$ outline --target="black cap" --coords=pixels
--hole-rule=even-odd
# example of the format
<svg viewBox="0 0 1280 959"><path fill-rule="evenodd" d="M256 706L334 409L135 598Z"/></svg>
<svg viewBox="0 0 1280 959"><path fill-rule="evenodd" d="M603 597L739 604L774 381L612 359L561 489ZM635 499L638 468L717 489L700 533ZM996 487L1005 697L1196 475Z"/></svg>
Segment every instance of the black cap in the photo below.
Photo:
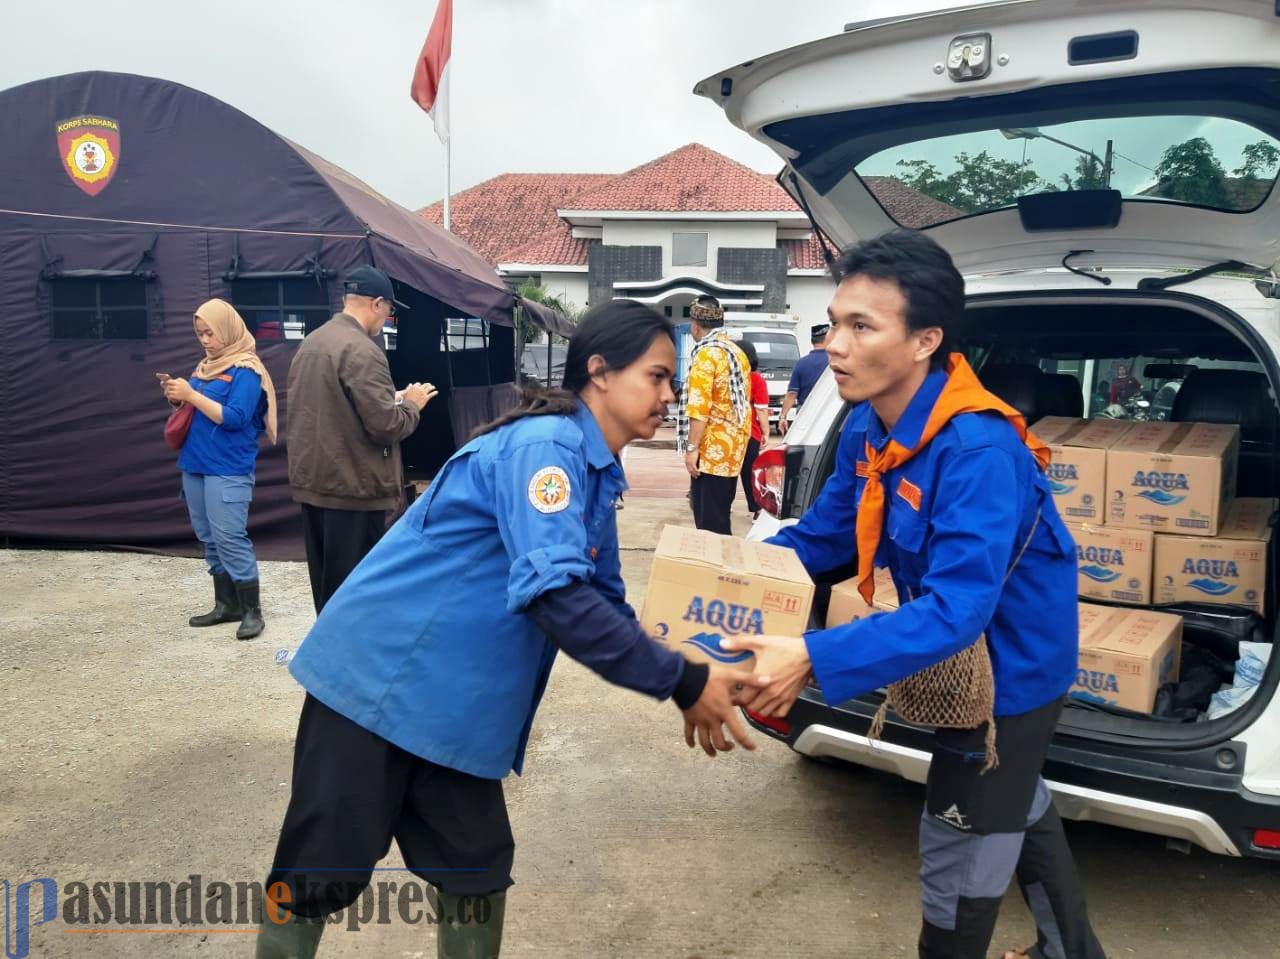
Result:
<svg viewBox="0 0 1280 959"><path fill-rule="evenodd" d="M394 299L392 282L386 273L372 266L362 265L352 270L347 276L344 282L344 293L376 298L380 297L388 300L401 309L411 309L408 305Z"/></svg>
<svg viewBox="0 0 1280 959"><path fill-rule="evenodd" d="M829 324L820 324L812 327L810 333L811 337L811 341L816 341L825 337L829 330Z"/></svg>

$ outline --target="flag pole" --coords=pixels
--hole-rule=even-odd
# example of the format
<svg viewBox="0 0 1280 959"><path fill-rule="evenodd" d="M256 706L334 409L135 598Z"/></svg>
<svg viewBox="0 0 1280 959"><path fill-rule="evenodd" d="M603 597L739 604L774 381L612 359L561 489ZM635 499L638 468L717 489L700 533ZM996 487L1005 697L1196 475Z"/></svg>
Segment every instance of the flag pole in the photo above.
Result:
<svg viewBox="0 0 1280 959"><path fill-rule="evenodd" d="M416 62L410 89L411 98L431 116L436 134L446 146L446 188L443 201L443 226L446 231L451 231L451 140L449 128L449 84L448 80L452 38L452 0L439 0L426 40Z"/></svg>
<svg viewBox="0 0 1280 959"><path fill-rule="evenodd" d="M446 151L446 188L444 196L443 209L443 226L446 231L450 231L450 206L451 184L451 137L445 141Z"/></svg>

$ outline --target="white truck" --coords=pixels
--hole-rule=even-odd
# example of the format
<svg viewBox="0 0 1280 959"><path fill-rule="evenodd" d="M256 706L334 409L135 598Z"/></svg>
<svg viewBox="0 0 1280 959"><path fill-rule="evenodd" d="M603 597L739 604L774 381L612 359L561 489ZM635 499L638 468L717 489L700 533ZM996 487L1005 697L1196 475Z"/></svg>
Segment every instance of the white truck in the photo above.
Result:
<svg viewBox="0 0 1280 959"><path fill-rule="evenodd" d="M799 318L794 315L774 313L754 313L726 311L725 326L731 338L739 342L750 342L755 349L759 362L759 370L765 379L769 392L769 412L771 429L776 430L782 404L794 367L800 356L800 344L795 332Z"/></svg>

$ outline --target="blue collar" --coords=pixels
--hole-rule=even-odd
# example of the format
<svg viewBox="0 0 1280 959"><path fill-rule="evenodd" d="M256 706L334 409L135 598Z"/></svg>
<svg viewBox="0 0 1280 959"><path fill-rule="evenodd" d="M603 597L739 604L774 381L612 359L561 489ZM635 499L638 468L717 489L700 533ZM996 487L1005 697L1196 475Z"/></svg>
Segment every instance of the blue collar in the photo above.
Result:
<svg viewBox="0 0 1280 959"><path fill-rule="evenodd" d="M571 417L577 423L584 436L587 459L592 468L604 469L617 464L617 459L609 448L594 416L584 403L579 400L577 407Z"/></svg>
<svg viewBox="0 0 1280 959"><path fill-rule="evenodd" d="M947 373L941 369L930 372L910 401L892 431L887 432L882 422L872 409L868 418L867 441L879 452L891 438L906 449L913 449L919 442L925 425L947 381Z"/></svg>

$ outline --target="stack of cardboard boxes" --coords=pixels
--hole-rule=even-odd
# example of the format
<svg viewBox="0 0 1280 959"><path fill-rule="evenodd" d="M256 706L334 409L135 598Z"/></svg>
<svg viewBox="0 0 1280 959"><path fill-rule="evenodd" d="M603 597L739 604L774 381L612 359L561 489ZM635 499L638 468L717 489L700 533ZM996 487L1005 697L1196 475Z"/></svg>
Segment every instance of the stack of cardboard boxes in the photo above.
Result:
<svg viewBox="0 0 1280 959"><path fill-rule="evenodd" d="M1052 460L1047 479L1061 515L1077 543L1079 595L1083 599L1140 607L1189 601L1236 604L1266 614L1266 558L1276 500L1234 498L1240 429L1233 425L1072 419L1048 416L1031 428L1051 448ZM1149 713L1160 684L1177 678L1181 633L1180 618L1147 609L1124 610L1081 603L1081 666L1072 695Z"/></svg>

